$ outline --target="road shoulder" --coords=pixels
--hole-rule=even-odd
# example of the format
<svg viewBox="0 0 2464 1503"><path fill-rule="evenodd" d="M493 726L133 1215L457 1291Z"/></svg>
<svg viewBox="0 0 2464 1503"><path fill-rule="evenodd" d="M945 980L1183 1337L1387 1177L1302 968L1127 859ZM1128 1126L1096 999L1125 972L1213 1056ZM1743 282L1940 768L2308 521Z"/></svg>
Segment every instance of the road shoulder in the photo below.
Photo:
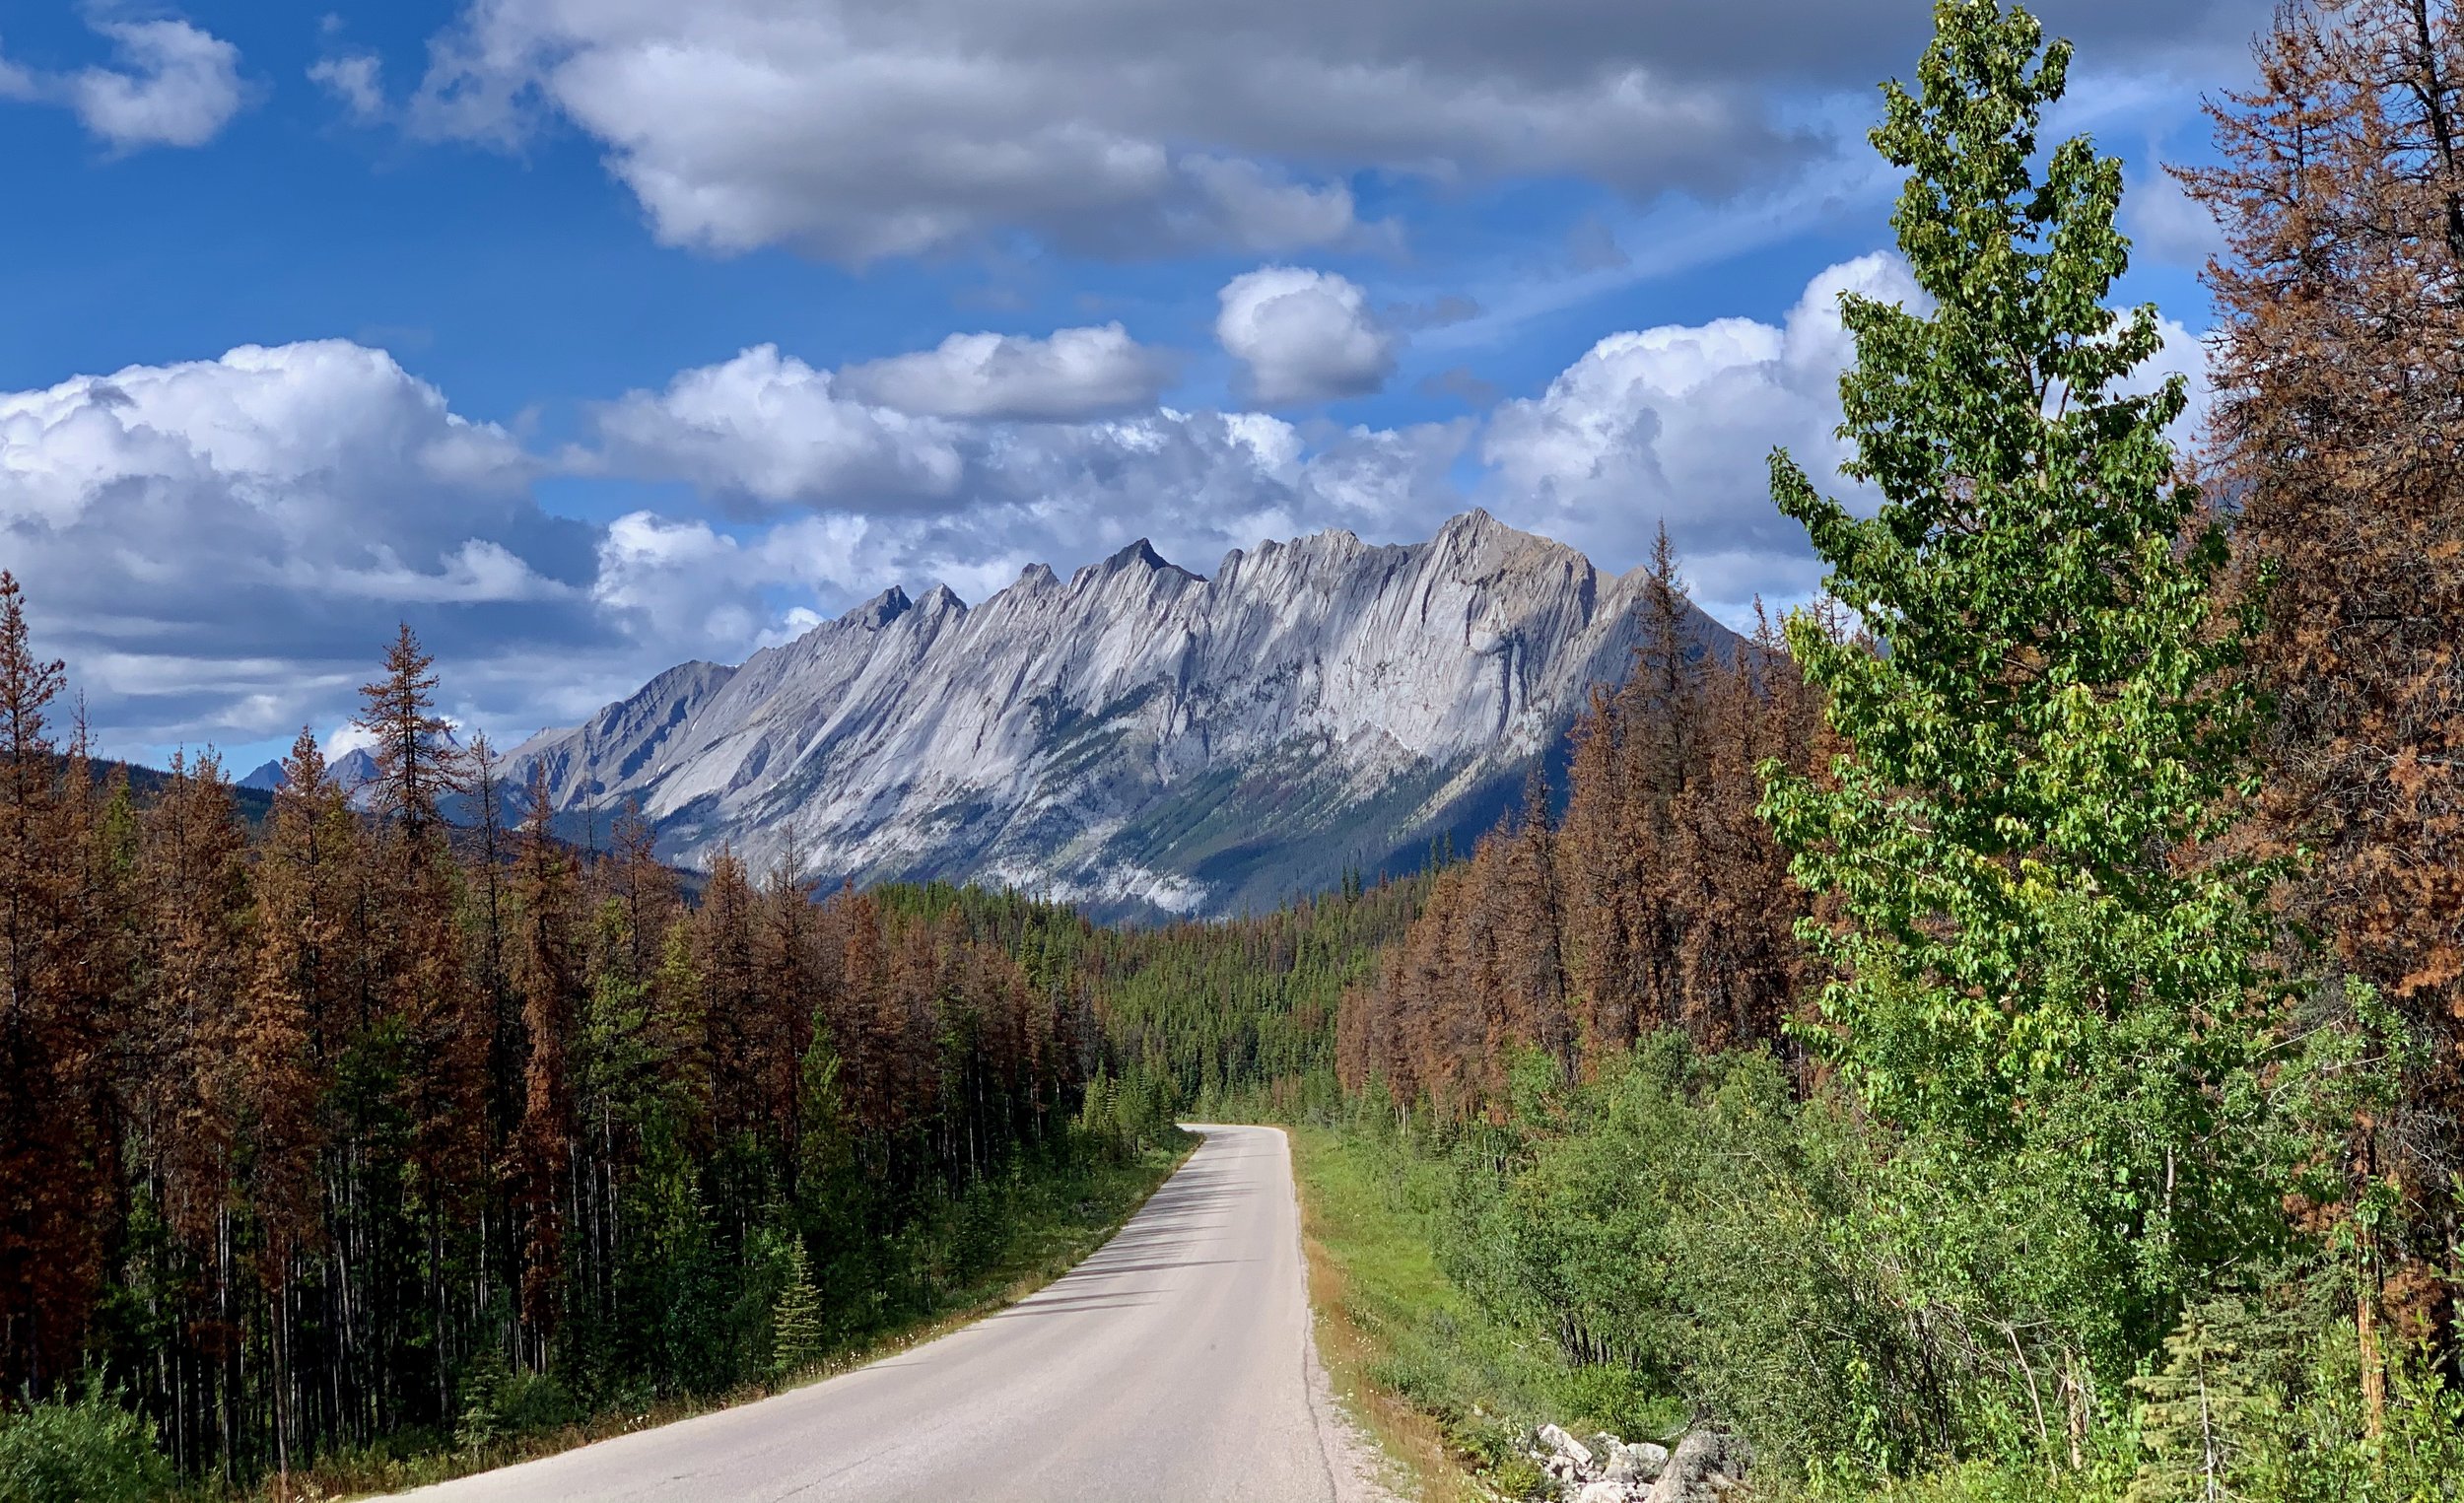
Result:
<svg viewBox="0 0 2464 1503"><path fill-rule="evenodd" d="M1371 1383L1366 1371L1371 1354L1341 1298L1345 1283L1344 1272L1318 1232L1318 1215L1302 1166L1302 1146L1294 1131L1283 1127L1299 1210L1297 1229L1310 1328L1306 1361L1310 1401L1338 1503L1397 1503L1405 1498L1455 1499L1464 1476L1447 1456L1441 1438L1423 1416Z"/></svg>

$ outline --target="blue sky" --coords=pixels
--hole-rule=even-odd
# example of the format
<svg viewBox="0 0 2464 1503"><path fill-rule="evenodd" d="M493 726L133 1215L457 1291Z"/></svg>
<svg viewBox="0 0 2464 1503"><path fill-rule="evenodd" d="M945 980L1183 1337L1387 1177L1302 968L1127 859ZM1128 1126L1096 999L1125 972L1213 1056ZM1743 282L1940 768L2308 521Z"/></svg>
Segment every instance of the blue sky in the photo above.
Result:
<svg viewBox="0 0 2464 1503"><path fill-rule="evenodd" d="M1919 0L1350 0L1203 12L1142 0L421 0L349 12L265 0L12 8L0 21L0 120L13 170L0 308L0 563L21 575L44 649L67 658L106 747L145 757L211 742L244 767L308 724L332 732L394 621L407 618L439 651L449 709L507 739L574 718L682 657L737 658L888 586L948 582L975 601L1038 560L1069 570L1140 537L1202 573L1230 547L1329 526L1408 542L1472 504L1627 569L1665 519L1715 612L1803 597L1815 573L1761 492L1763 453L1780 442L1823 459L1842 344L1828 310L1841 288L1892 293L1887 178L1861 141L1881 76L1909 71L1926 31ZM2047 0L2040 14L2082 46L2066 120L2129 162L2133 181L2205 150L2198 96L2234 81L2265 0ZM2142 245L2129 297L2157 300L2181 330L2167 361L2195 370L2204 225L2157 180L2125 215Z"/></svg>

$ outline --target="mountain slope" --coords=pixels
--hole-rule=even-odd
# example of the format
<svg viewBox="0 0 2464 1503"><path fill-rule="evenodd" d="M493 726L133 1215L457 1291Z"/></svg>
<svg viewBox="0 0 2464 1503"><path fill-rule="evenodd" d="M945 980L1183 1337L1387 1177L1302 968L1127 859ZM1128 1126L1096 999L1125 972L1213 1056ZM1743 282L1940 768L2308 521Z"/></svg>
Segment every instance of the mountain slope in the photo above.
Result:
<svg viewBox="0 0 2464 1503"><path fill-rule="evenodd" d="M1141 542L1062 581L1042 565L972 610L943 586L913 602L896 589L738 667L684 663L574 729L542 733L510 754L515 780L538 761L561 812L640 800L672 859L703 865L724 844L762 867L787 854L821 879L947 878L1026 887L1113 912L1223 913L1335 882L1344 868L1411 860L1441 835L1463 840L1494 820L1536 759L1554 752L1593 684L1621 677L1638 638L1643 578L1602 576L1578 552L1471 512L1422 544L1373 547L1340 530L1230 554L1210 580L1166 563ZM1697 649L1726 656L1736 639L1699 614L1690 623Z"/></svg>

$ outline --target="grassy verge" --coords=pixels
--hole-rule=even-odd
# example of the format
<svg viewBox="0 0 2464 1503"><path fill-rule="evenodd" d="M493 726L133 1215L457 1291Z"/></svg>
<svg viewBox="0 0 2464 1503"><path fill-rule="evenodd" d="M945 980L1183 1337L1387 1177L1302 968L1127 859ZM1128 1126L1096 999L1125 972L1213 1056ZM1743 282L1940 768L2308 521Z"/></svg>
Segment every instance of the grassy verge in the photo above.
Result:
<svg viewBox="0 0 2464 1503"><path fill-rule="evenodd" d="M1459 1503L1535 1494L1542 1480L1516 1444L1532 1424L1550 1419L1572 1428L1603 1422L1584 1373L1565 1364L1545 1338L1514 1329L1489 1316L1448 1278L1437 1253L1444 1230L1445 1167L1401 1149L1319 1127L1295 1127L1290 1131L1321 1355L1338 1392L1389 1452L1407 1469L1425 1503Z"/></svg>
<svg viewBox="0 0 2464 1503"><path fill-rule="evenodd" d="M554 1454L579 1446L755 1401L834 1376L935 1337L1026 1297L1064 1274L1119 1230L1197 1147L1195 1140L1147 1150L1129 1163L1101 1165L1069 1183L1064 1193L1031 1193L1018 1197L1005 1241L984 1267L952 1285L935 1310L910 1323L842 1347L813 1368L781 1385L745 1385L725 1394L676 1397L646 1407L618 1408L477 1450L454 1447L428 1433L402 1436L380 1446L319 1459L314 1468L271 1479L244 1493L196 1488L183 1496L197 1503L243 1499L274 1503L321 1503L325 1500L392 1493Z"/></svg>
<svg viewBox="0 0 2464 1503"><path fill-rule="evenodd" d="M1393 1457L1403 1465L1427 1503L1464 1503L1491 1496L1480 1478L1496 1467L1481 1431L1504 1424L1506 1415L1541 1408L1546 1386L1545 1362L1457 1290L1438 1264L1430 1208L1436 1204L1438 1168L1321 1127L1290 1128L1322 1359L1340 1394Z"/></svg>

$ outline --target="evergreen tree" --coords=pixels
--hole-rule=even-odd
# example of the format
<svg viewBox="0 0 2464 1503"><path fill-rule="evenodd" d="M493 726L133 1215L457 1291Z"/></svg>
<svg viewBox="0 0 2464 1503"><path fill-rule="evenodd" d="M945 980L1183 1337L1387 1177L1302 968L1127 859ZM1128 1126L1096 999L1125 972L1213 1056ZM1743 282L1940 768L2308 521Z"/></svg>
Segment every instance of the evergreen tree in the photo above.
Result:
<svg viewBox="0 0 2464 1503"><path fill-rule="evenodd" d="M77 983L78 956L65 947L78 895L70 879L78 855L66 846L78 833L67 820L48 710L64 686L63 664L34 656L21 587L11 575L0 571L0 1389L42 1395L72 1371L102 1272L98 1173L109 1124L97 1107L94 1075L103 1038L94 1003Z"/></svg>
<svg viewBox="0 0 2464 1503"><path fill-rule="evenodd" d="M245 1059L236 1047L248 946L244 833L216 760L209 752L192 765L175 753L165 794L146 811L139 878L145 917L140 1022L132 1041L143 1063L132 1080L137 1120L174 1230L192 1245L221 1244L239 1100L247 1094L238 1077Z"/></svg>
<svg viewBox="0 0 2464 1503"><path fill-rule="evenodd" d="M362 687L363 709L353 723L374 738L376 775L371 786L376 811L410 837L413 849L440 824L440 801L459 786L458 759L449 740L450 721L435 713L434 698L439 682L432 656L425 652L411 628L403 623L385 657L384 676Z"/></svg>
<svg viewBox="0 0 2464 1503"><path fill-rule="evenodd" d="M326 1141L320 1112L330 1083L319 1036L333 1023L334 956L338 939L325 842L333 837L336 797L312 733L304 728L289 756L251 882L257 908L255 956L242 992L235 1041L243 1063L237 1086L239 1196L256 1222L259 1247L257 1278L266 1295L285 1302L323 1233L319 1160ZM294 1322L277 1319L271 1332L274 1452L277 1470L286 1470L306 1440Z"/></svg>
<svg viewBox="0 0 2464 1503"><path fill-rule="evenodd" d="M820 1292L812 1280L808 1258L800 1238L789 1237L787 1249L787 1278L772 1309L773 1375L778 1380L787 1381L816 1364L826 1352Z"/></svg>
<svg viewBox="0 0 2464 1503"><path fill-rule="evenodd" d="M363 1033L366 1092L359 1108L371 1122L398 1114L409 1134L404 1220L379 1235L402 1238L401 1285L387 1294L401 1301L401 1319L427 1324L424 1382L402 1397L420 1412L441 1417L449 1404L452 1377L480 1333L456 1311L487 1308L503 1262L488 1258L486 1201L493 1187L489 1066L496 1022L494 1001L471 975L462 933L459 885L439 802L458 786L460 761L448 739L448 722L436 712L434 662L405 625L387 651L383 676L363 687L358 726L375 737L377 775L369 786L377 822L364 894L373 1027Z"/></svg>

